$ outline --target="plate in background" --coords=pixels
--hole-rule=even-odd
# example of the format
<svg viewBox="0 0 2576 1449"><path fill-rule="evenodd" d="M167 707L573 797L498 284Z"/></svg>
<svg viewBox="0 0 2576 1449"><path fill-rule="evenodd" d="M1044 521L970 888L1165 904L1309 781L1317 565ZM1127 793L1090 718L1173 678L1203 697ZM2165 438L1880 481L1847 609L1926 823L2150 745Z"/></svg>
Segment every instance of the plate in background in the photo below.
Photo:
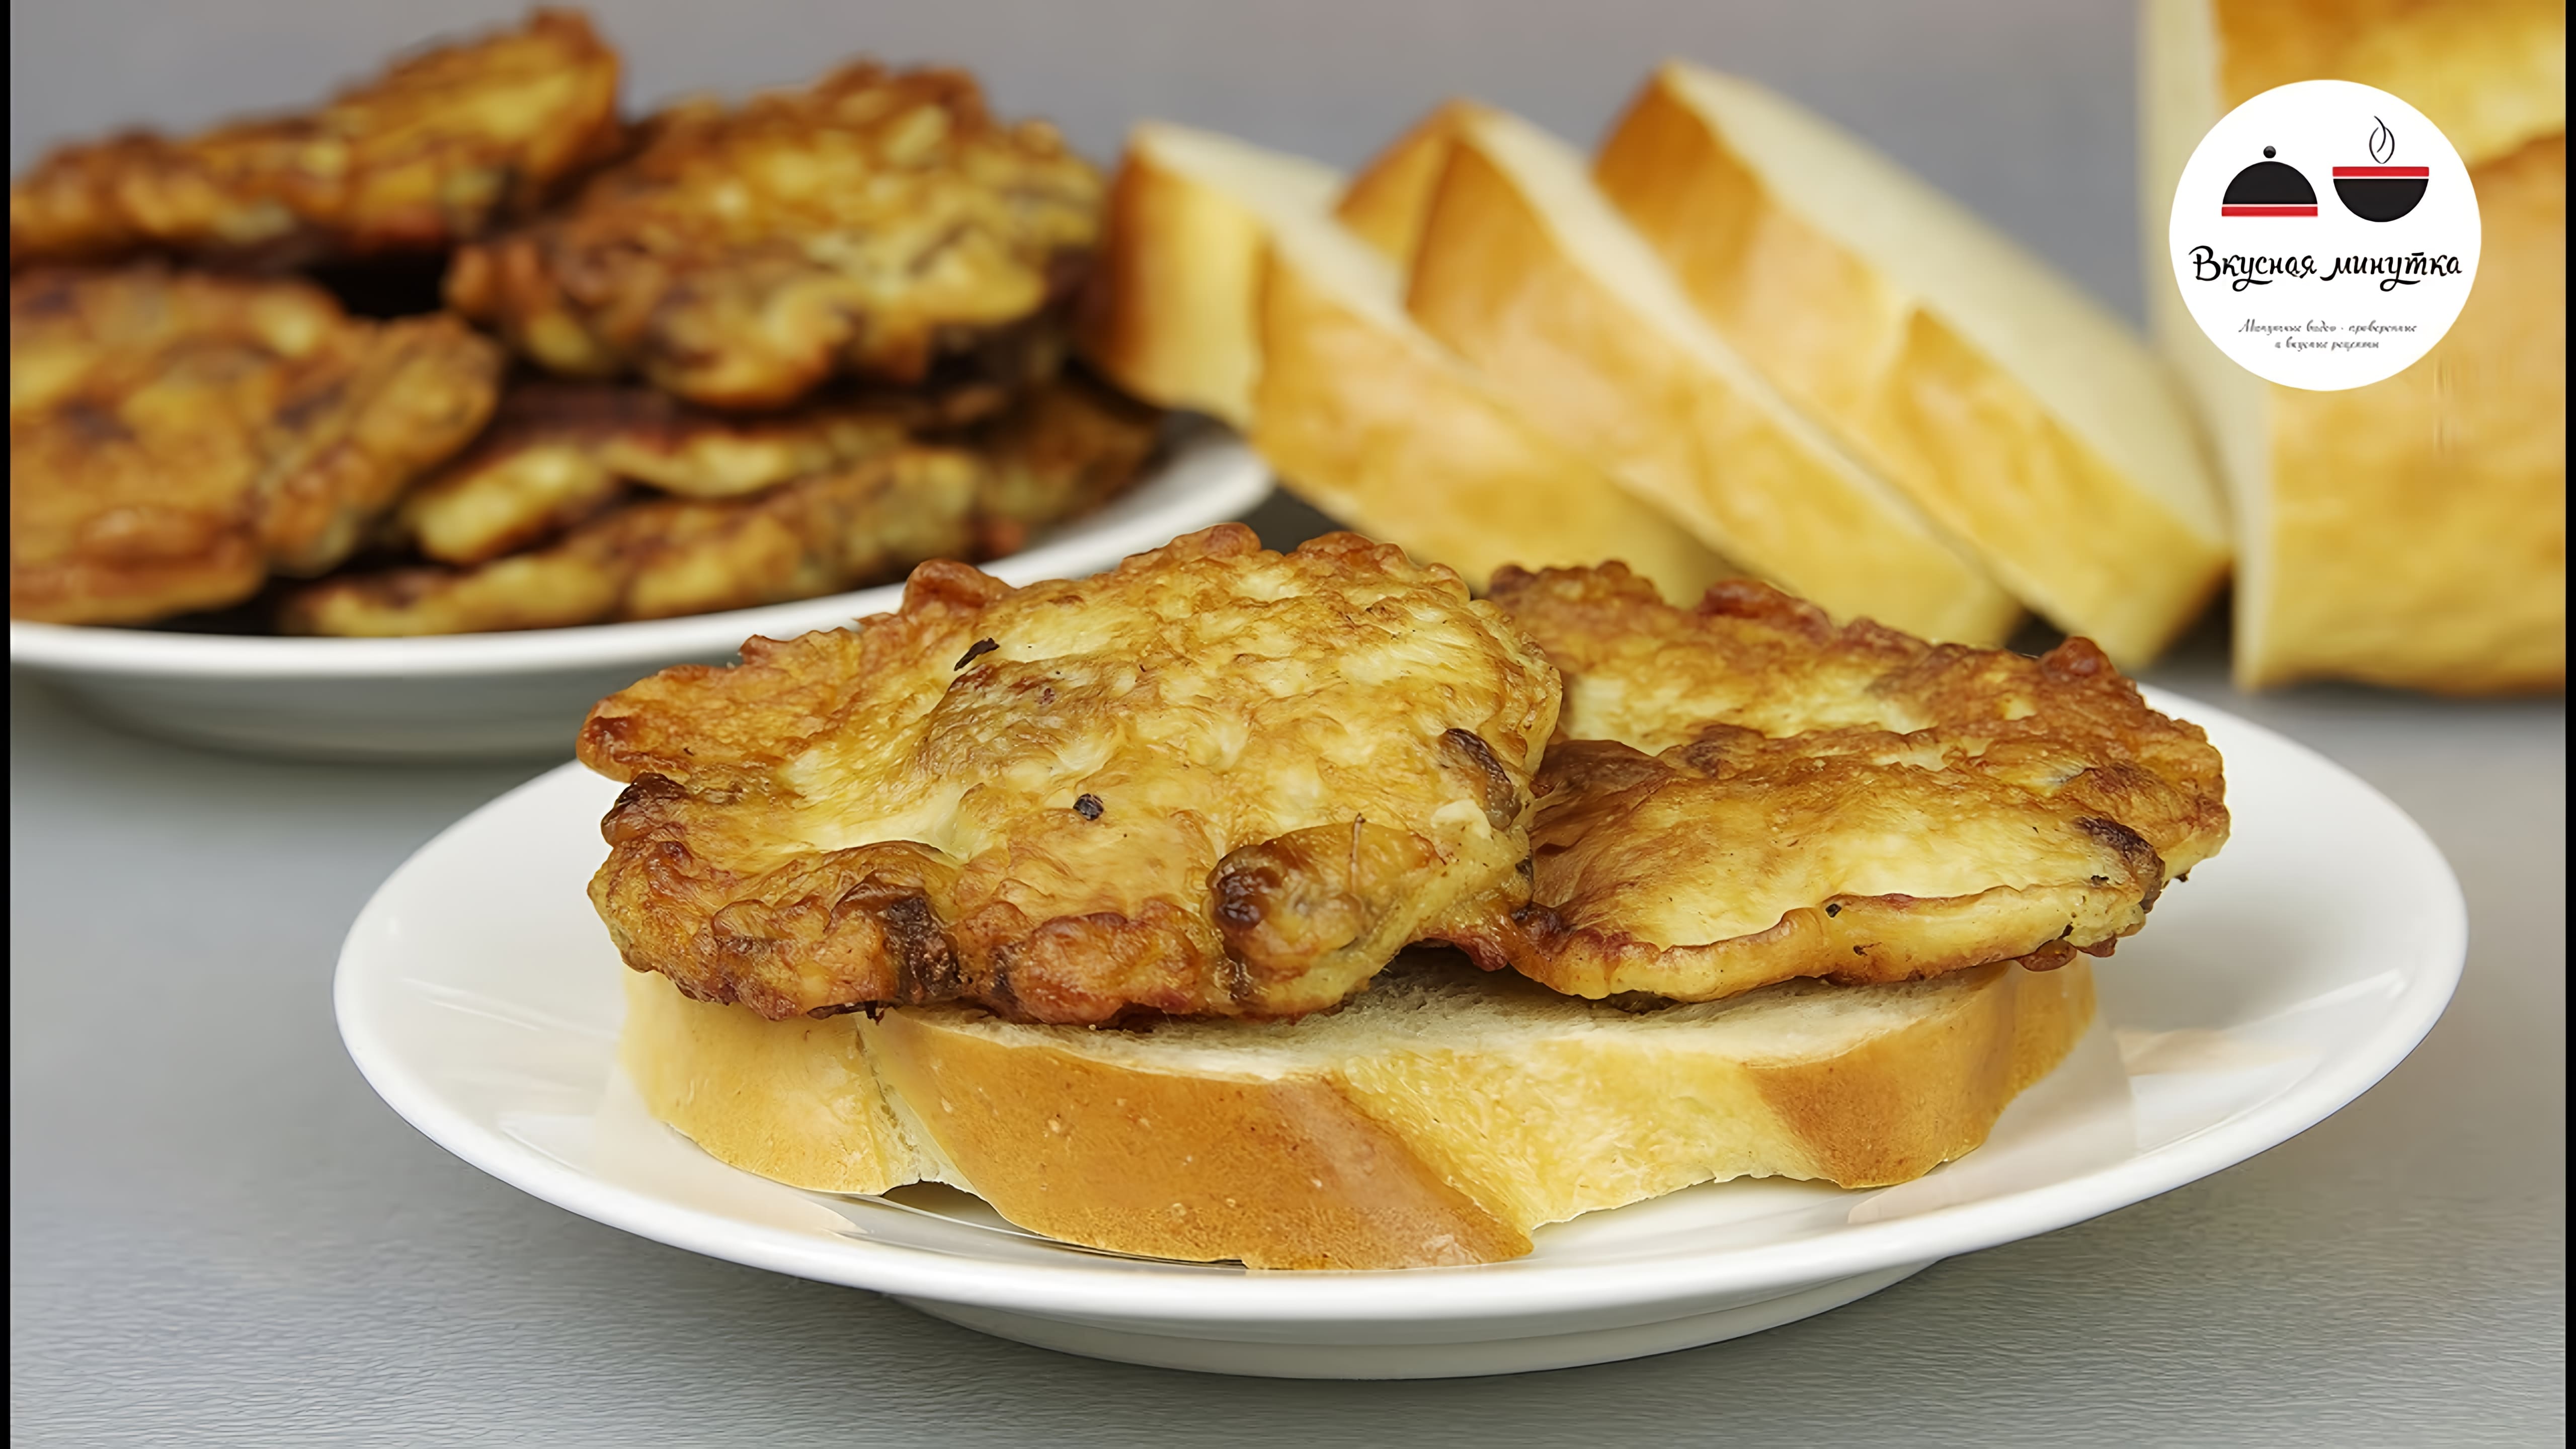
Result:
<svg viewBox="0 0 2576 1449"><path fill-rule="evenodd" d="M1864 1192L1775 1180L1711 1184L1539 1230L1528 1258L1467 1268L1301 1274L1137 1259L1065 1246L1016 1230L964 1193L912 1187L878 1199L801 1192L722 1165L647 1115L613 1061L623 971L582 889L602 855L596 826L619 787L568 765L496 800L429 843L382 886L354 924L337 967L336 1008L345 1043L367 1080L404 1118L464 1160L553 1204L657 1241L774 1271L883 1292L962 1325L1064 1351L1186 1369L1297 1377L1440 1377L1556 1368L1675 1350L1777 1326L1881 1289L1937 1259L2053 1230L2186 1184L2288 1140L2358 1096L2411 1052L2448 1002L2464 960L2467 923L2457 883L2431 840L2386 798L2314 752L2235 717L2150 689L2156 707L2203 724L2226 758L2234 834L2224 853L2165 894L2148 929L2096 968L2101 1012L2068 1061L2012 1104L1983 1148L1914 1182Z"/></svg>
<svg viewBox="0 0 2576 1449"><path fill-rule="evenodd" d="M569 755L574 732L593 702L659 668L685 662L731 662L747 636L790 637L897 607L900 583L751 609L651 621L532 631L393 639L336 639L222 635L10 621L11 666L49 681L103 715L149 733L228 748L307 757L407 759ZM1165 461L1109 506L1047 532L1035 546L982 567L1013 584L1090 575L1175 536L1248 513L1273 487L1266 466L1232 435L1208 427L1177 438Z"/></svg>

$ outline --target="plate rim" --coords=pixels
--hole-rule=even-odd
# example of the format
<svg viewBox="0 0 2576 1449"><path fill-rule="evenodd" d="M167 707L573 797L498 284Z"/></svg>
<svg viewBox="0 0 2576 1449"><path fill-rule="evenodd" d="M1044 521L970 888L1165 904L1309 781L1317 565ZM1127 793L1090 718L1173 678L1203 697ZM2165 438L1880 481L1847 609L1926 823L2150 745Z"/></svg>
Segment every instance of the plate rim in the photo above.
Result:
<svg viewBox="0 0 2576 1449"><path fill-rule="evenodd" d="M2371 1033L2258 1108L2118 1162L2038 1186L1882 1222L1842 1226L1796 1242L1494 1274L1489 1266L1384 1270L1159 1274L1133 1266L997 1261L846 1236L827 1243L784 1229L748 1224L612 1185L473 1122L409 1070L366 1020L359 943L392 891L450 836L581 765L552 769L491 800L432 837L381 884L351 926L334 972L334 1012L347 1051L372 1090L417 1130L465 1162L544 1201L625 1232L718 1259L848 1287L1044 1316L1172 1325L1319 1324L1351 1320L1435 1323L1689 1306L1990 1248L2079 1223L2196 1181L2293 1139L2367 1092L2409 1055L2444 1013L2464 970L2468 934L2465 898L2447 859L2421 825L2381 791L2321 752L2234 713L2151 686L2141 686L2155 708L2202 725L2216 721L2302 755L2389 816L2399 835L2432 868L2422 876L2438 915L2424 962Z"/></svg>
<svg viewBox="0 0 2576 1449"><path fill-rule="evenodd" d="M809 599L675 618L549 629L387 639L359 639L197 634L11 619L10 664L59 675L252 680L372 680L388 678L511 676L575 669L644 666L733 654L744 639L767 632L780 638L897 607L904 585L898 582ZM1235 434L1215 427L1187 428L1171 439L1165 456L1124 498L1171 490L1172 496L1121 517L1117 500L1029 548L978 566L1014 585L1095 571L1192 529L1238 517L1265 499L1276 485L1267 465Z"/></svg>

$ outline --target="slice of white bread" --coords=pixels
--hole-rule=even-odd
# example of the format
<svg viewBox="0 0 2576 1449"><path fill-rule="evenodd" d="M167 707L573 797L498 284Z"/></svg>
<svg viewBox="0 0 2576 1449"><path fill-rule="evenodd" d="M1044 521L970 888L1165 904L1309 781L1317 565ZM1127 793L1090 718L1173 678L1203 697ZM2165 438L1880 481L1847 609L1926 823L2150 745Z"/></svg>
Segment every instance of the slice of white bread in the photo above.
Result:
<svg viewBox="0 0 2576 1449"><path fill-rule="evenodd" d="M2236 515L2239 546L2233 663L2246 688L2328 676L2461 694L2563 688L2565 673L2565 5L2478 0L2442 3L2156 0L2144 13L2142 214L2148 293L2157 342L2193 392L2213 437ZM2209 126L2243 100L2279 85L2310 78L2354 79L2400 95L2440 127L2469 165L2484 228L2479 276L2453 331L2408 370L2374 385L2329 394L2275 386L2237 367L2202 334L2184 306L2167 260L2170 202L2181 171Z"/></svg>
<svg viewBox="0 0 2576 1449"><path fill-rule="evenodd" d="M1409 276L1426 216L1449 160L1457 132L1478 116L1491 113L1489 108L1459 98L1442 104L1380 152L1351 181L1335 207L1335 216L1350 230Z"/></svg>
<svg viewBox="0 0 2576 1449"><path fill-rule="evenodd" d="M1152 122L1136 128L1114 184L1109 233L1084 313L1086 353L1120 385L1156 401L1213 412L1237 424L1290 488L1341 522L1456 570L1478 589L1500 564L1622 559L1682 598L1736 571L1668 517L1614 485L1595 464L1534 424L1404 316L1395 269L1333 222L1328 209L1340 178L1316 164L1208 133Z"/></svg>
<svg viewBox="0 0 2576 1449"><path fill-rule="evenodd" d="M1343 188L1340 172L1306 158L1254 148L1186 128L1145 121L1133 129L1110 190L1104 240L1086 284L1077 320L1078 342L1088 358L1128 392L1160 405L1206 412L1243 429L1249 422L1254 381L1260 367L1258 295L1267 235L1281 217L1323 215Z"/></svg>
<svg viewBox="0 0 2576 1449"><path fill-rule="evenodd" d="M1794 982L1723 1001L1631 1013L1433 955L1406 959L1338 1011L1284 1023L1173 1021L1142 1031L1008 1025L976 1011L925 1007L772 1023L743 1008L688 1001L657 975L631 974L621 1057L649 1110L726 1163L808 1190L865 1194L935 1179L979 1195L1014 1224L1064 1241L1118 1252L1276 1268L1380 1268L1493 1261L1527 1253L1533 1228L1713 1180L1776 1175L1860 1186L1906 1181L1979 1146L2010 1099L2062 1061L2091 1018L2094 990L2084 962L2040 975L2006 963L1921 981L1858 988Z"/></svg>
<svg viewBox="0 0 2576 1449"><path fill-rule="evenodd" d="M2165 371L2125 326L2024 250L1854 138L1757 85L1674 61L1651 77L1597 154L1594 179L1658 252L1716 330L1978 555L1993 577L2062 629L2090 636L2124 667L2145 663L2194 619L2225 576L2230 554L2223 511L2193 423Z"/></svg>
<svg viewBox="0 0 2576 1449"><path fill-rule="evenodd" d="M1673 519L1613 481L1596 463L1545 429L1405 317L1393 266L1329 219L1320 217L1275 233L1265 269L1262 302L1264 363L1257 388L1251 441L1289 487L1332 516L1424 559L1450 564L1481 592L1497 567L1541 556L1562 562L1616 557L1690 598L1738 570Z"/></svg>
<svg viewBox="0 0 2576 1449"><path fill-rule="evenodd" d="M1596 191L1578 152L1521 120L1490 109L1453 103L1403 141L1356 185L1343 210L1401 216L1403 189L1418 189L1418 223L1380 228L1411 251L1406 307L1417 322L1488 376L1538 423L1585 448L1629 488L1659 505L1722 555L1845 619L1866 617L1928 638L2000 645L2021 616L2019 605L1898 491L1857 462L1823 429L1802 415L1701 317L1658 258ZM1421 159L1445 137L1448 153L1436 171Z"/></svg>

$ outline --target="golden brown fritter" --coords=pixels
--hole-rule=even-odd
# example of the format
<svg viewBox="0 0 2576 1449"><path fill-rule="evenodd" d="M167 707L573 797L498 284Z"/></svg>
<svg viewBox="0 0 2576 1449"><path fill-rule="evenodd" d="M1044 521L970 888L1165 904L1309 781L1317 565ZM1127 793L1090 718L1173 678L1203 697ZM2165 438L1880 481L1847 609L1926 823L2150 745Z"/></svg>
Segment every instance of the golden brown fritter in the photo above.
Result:
<svg viewBox="0 0 2576 1449"><path fill-rule="evenodd" d="M340 563L410 480L466 443L489 415L497 392L500 350L448 316L379 324L347 318L327 296L302 283L237 281L141 267L108 272L34 271L11 281L11 616L72 623L131 623L238 602L256 592L271 572L312 575Z"/></svg>
<svg viewBox="0 0 2576 1449"><path fill-rule="evenodd" d="M895 574L924 559L962 552L971 544L982 467L973 453L946 447L908 447L740 500L655 499L631 503L580 523L553 544L467 568L415 567L326 579L295 591L280 606L279 627L285 633L377 637L551 628L712 612L830 594Z"/></svg>
<svg viewBox="0 0 2576 1449"><path fill-rule="evenodd" d="M522 27L424 51L307 113L233 123L184 140L137 132L54 151L11 188L11 264L101 260L146 250L282 264L404 250L437 250L481 235L499 218L529 209L568 175L602 158L618 144L617 59L579 13L539 10Z"/></svg>
<svg viewBox="0 0 2576 1449"><path fill-rule="evenodd" d="M2220 759L2197 727L2154 713L2090 642L2073 638L2043 658L1925 642L1866 621L1836 629L1822 611L1749 579L1716 584L1694 612L1665 605L1649 583L1613 566L1497 574L1493 596L1565 672L1565 713L1539 778L1532 906L1463 946L1489 967L1508 964L1560 991L1595 998L1628 992L1705 1001L1797 976L1860 982L1910 979L2015 958L2043 968L2082 950L2101 956L2139 926L2164 886L2216 852L2227 834Z"/></svg>
<svg viewBox="0 0 2576 1449"><path fill-rule="evenodd" d="M1133 481L1155 443L1156 413L1071 376L1034 390L1004 415L936 442L904 442L749 497L634 501L576 524L557 543L464 569L418 568L324 580L288 596L280 624L289 633L381 636L542 628L701 613L824 595L887 579L926 559L1015 551L1031 530L1096 505ZM543 474L524 494L502 496L499 482L480 502L495 509L545 497ZM682 471L667 455L646 465L672 478ZM941 416L937 403L923 402L924 415ZM713 490L713 471L695 476Z"/></svg>
<svg viewBox="0 0 2576 1449"><path fill-rule="evenodd" d="M1330 1007L1365 984L1401 946L1513 906L1525 896L1527 783L1555 719L1556 675L1518 630L1444 568L1413 565L1399 550L1340 533L1279 556L1233 523L1184 537L1095 578L1014 589L961 563L931 563L914 572L901 611L790 641L749 640L741 667L680 666L598 705L579 738L584 762L630 785L602 827L612 848L591 895L630 967L663 972L692 997L744 1004L773 1019L895 1003L970 1000L1012 1019L1085 1024L1135 1012L1275 1017Z"/></svg>
<svg viewBox="0 0 2576 1449"><path fill-rule="evenodd" d="M533 380L509 387L490 426L471 448L407 495L394 515L388 541L414 548L432 560L457 565L479 564L537 543L612 505L633 481L682 498L733 499L893 451L923 434L959 426L1001 405L1001 390L984 386L938 395L884 393L832 397L777 414L729 415L698 408L651 389L623 384Z"/></svg>
<svg viewBox="0 0 2576 1449"><path fill-rule="evenodd" d="M733 110L711 102L683 105L654 118L635 154L597 175L562 213L460 254L447 282L452 305L500 330L528 355L559 373L596 378L638 371L658 387L711 406L783 407L837 373L913 385L947 357L1016 352L1057 330L1042 323L1098 235L1103 181L1043 122L997 123L971 77L948 69L893 73L860 61L801 91L766 93Z"/></svg>

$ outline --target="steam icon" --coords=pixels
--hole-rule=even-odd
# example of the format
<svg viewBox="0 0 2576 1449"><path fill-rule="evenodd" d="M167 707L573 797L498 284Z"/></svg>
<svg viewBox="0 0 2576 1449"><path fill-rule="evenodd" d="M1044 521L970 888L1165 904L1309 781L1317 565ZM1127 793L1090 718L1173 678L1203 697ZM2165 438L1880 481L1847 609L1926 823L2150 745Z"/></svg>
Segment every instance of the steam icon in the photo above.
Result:
<svg viewBox="0 0 2576 1449"><path fill-rule="evenodd" d="M2375 126L2368 139L2368 151L2376 165L2333 167L2333 185L2345 208L2357 217L2373 222L2390 222L2406 216L2419 204L2429 185L2429 168L2390 165L2396 150L2396 138L2383 119L2374 116Z"/></svg>
<svg viewBox="0 0 2576 1449"><path fill-rule="evenodd" d="M2228 217L2315 217L2318 212L2317 196L2306 177L2294 167L2275 159L2276 147L2263 147L2264 160L2244 168L2231 180L2222 198L2221 215Z"/></svg>

